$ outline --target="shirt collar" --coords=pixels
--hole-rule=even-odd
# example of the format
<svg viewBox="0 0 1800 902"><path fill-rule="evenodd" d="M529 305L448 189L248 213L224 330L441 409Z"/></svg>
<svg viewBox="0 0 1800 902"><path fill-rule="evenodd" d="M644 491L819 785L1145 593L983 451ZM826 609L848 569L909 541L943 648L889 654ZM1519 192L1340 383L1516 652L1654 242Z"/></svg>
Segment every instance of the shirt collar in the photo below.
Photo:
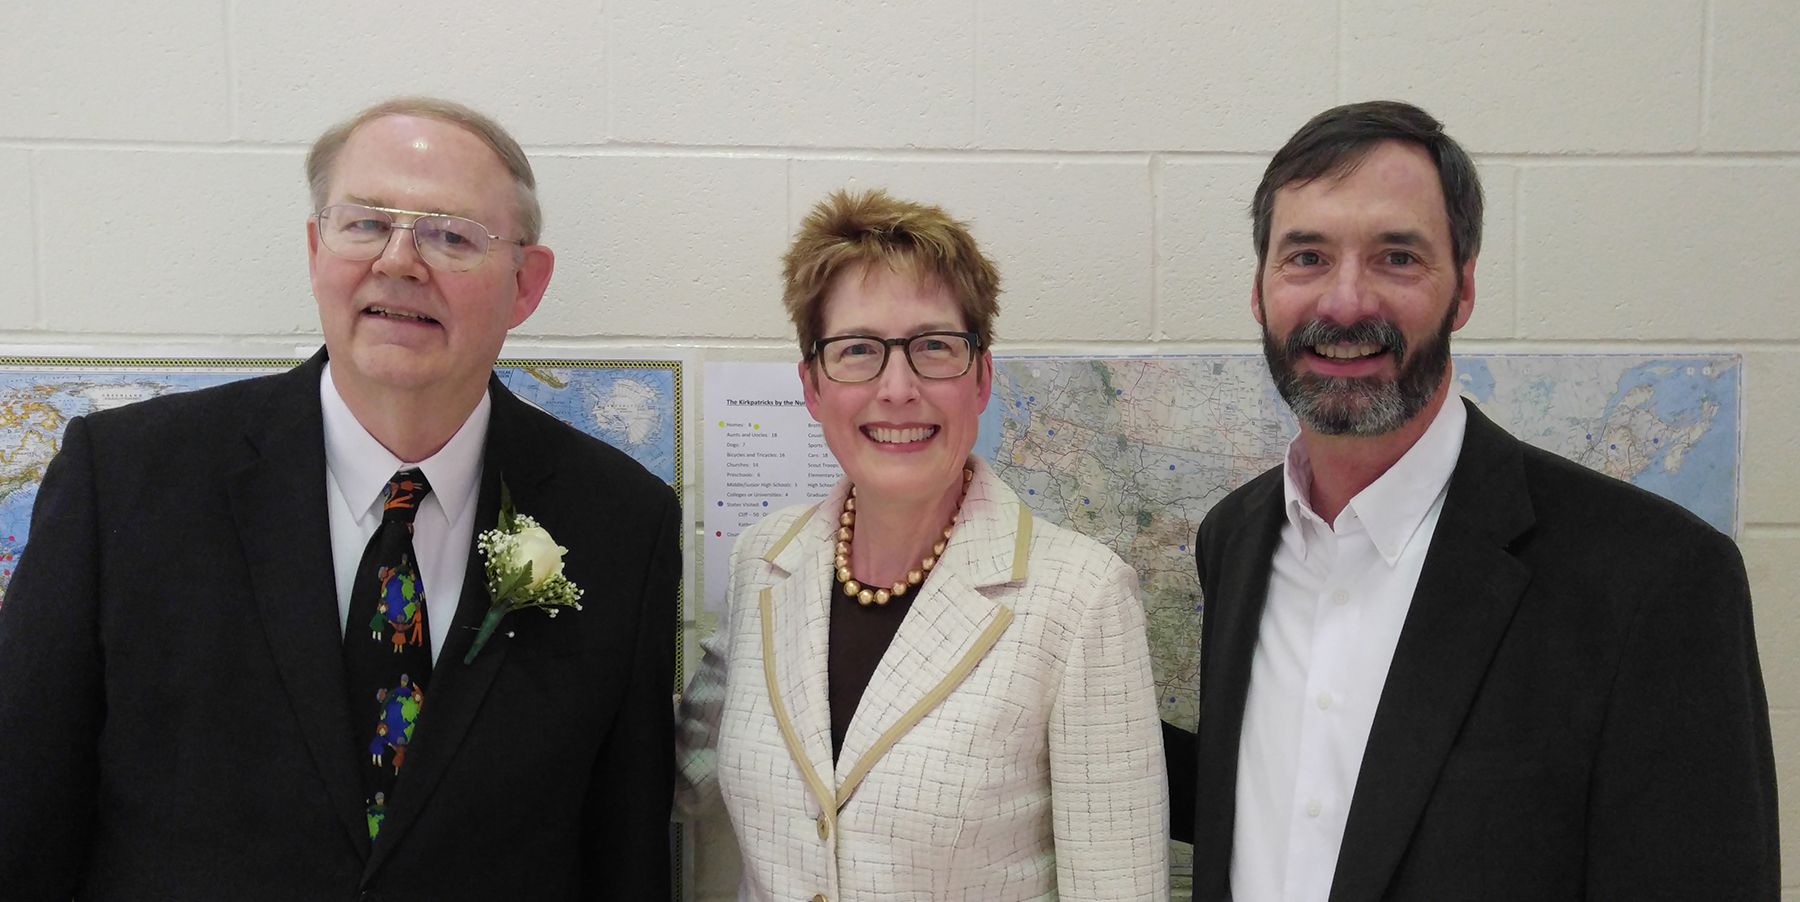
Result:
<svg viewBox="0 0 1800 902"><path fill-rule="evenodd" d="M366 523L366 517L376 516L384 487L397 471L410 466L420 469L431 486L431 494L420 508L421 517L433 511L448 524L452 511L460 511L478 486L482 452L491 411L491 399L486 392L455 435L435 455L411 465L391 453L363 427L335 389L328 360L322 371L320 386L327 466L359 522Z"/></svg>
<svg viewBox="0 0 1800 902"><path fill-rule="evenodd" d="M1395 564L1449 482L1459 456L1468 415L1458 396L1452 394L1442 405L1427 430L1391 468L1349 501L1338 525L1347 527L1346 513L1367 532L1377 551L1391 566ZM1284 468L1284 507L1291 525L1301 536L1307 535L1306 521L1314 521L1315 530L1329 530L1310 506L1310 459L1299 435L1290 441ZM1301 542L1301 554L1304 559L1306 542Z"/></svg>

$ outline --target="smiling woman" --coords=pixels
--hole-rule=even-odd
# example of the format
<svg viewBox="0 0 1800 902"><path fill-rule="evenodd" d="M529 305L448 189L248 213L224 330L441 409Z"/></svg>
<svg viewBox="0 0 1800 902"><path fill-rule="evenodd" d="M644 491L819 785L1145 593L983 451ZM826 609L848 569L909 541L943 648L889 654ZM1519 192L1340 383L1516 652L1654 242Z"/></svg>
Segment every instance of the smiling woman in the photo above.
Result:
<svg viewBox="0 0 1800 902"><path fill-rule="evenodd" d="M782 511L742 534L733 551L727 615L680 704L678 806L691 812L721 795L740 839L752 899L859 898L877 893L1000 900L1167 899L1166 781L1144 624L1134 571L1094 541L1039 521L971 450L990 394L992 324L1000 280L965 227L936 207L907 203L878 192L832 194L807 216L786 257L786 303L804 357L797 368L808 407L846 476L821 505Z"/></svg>

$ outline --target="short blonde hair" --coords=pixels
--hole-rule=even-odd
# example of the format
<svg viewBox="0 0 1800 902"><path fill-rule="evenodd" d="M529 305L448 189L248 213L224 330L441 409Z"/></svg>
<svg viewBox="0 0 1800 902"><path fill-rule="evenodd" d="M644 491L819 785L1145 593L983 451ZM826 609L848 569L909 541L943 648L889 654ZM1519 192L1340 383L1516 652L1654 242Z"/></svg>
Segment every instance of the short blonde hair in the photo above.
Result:
<svg viewBox="0 0 1800 902"><path fill-rule="evenodd" d="M882 265L895 272L943 286L956 298L968 330L978 334L981 348L991 346L1000 282L996 268L982 255L965 224L954 219L939 207L897 200L881 189L863 192L837 191L820 201L805 218L783 259L785 284L783 303L795 327L804 360L812 360L814 343L822 334L825 295L838 275L865 266Z"/></svg>
<svg viewBox="0 0 1800 902"><path fill-rule="evenodd" d="M368 108L327 130L314 143L306 158L305 168L315 212L327 204L335 161L353 133L364 124L386 116L408 116L444 122L463 129L478 138L496 154L514 180L516 197L516 215L520 242L525 245L538 244L542 226L542 212L535 193L536 183L530 164L522 148L495 120L459 103L432 97L414 96L394 98Z"/></svg>

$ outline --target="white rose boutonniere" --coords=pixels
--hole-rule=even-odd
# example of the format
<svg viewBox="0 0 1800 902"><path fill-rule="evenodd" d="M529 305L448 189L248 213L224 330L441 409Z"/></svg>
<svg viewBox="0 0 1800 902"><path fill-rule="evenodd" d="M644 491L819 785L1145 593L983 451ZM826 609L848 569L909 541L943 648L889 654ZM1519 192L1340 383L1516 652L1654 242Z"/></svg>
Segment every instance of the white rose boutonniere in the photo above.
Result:
<svg viewBox="0 0 1800 902"><path fill-rule="evenodd" d="M502 479L501 490L501 508L498 527L481 533L476 544L485 559L485 569L491 601L490 608L464 661L470 664L490 638L504 616L512 610L531 607L542 608L553 618L563 606L580 611L583 591L563 575L563 555L569 550L557 544L550 534L533 519L514 510L508 489Z"/></svg>

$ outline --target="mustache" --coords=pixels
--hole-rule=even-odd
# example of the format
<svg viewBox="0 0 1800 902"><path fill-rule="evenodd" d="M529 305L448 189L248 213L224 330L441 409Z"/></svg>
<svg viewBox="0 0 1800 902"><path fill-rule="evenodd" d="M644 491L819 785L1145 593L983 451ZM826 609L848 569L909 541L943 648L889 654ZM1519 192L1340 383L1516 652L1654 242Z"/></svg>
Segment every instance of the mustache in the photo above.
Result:
<svg viewBox="0 0 1800 902"><path fill-rule="evenodd" d="M1283 352L1286 359L1295 361L1304 352L1316 346L1344 343L1349 344L1369 343L1378 345L1385 352L1392 352L1403 361L1406 355L1406 339L1397 326L1385 320L1370 318L1347 325L1336 324L1319 319L1310 320L1292 330L1283 344Z"/></svg>

